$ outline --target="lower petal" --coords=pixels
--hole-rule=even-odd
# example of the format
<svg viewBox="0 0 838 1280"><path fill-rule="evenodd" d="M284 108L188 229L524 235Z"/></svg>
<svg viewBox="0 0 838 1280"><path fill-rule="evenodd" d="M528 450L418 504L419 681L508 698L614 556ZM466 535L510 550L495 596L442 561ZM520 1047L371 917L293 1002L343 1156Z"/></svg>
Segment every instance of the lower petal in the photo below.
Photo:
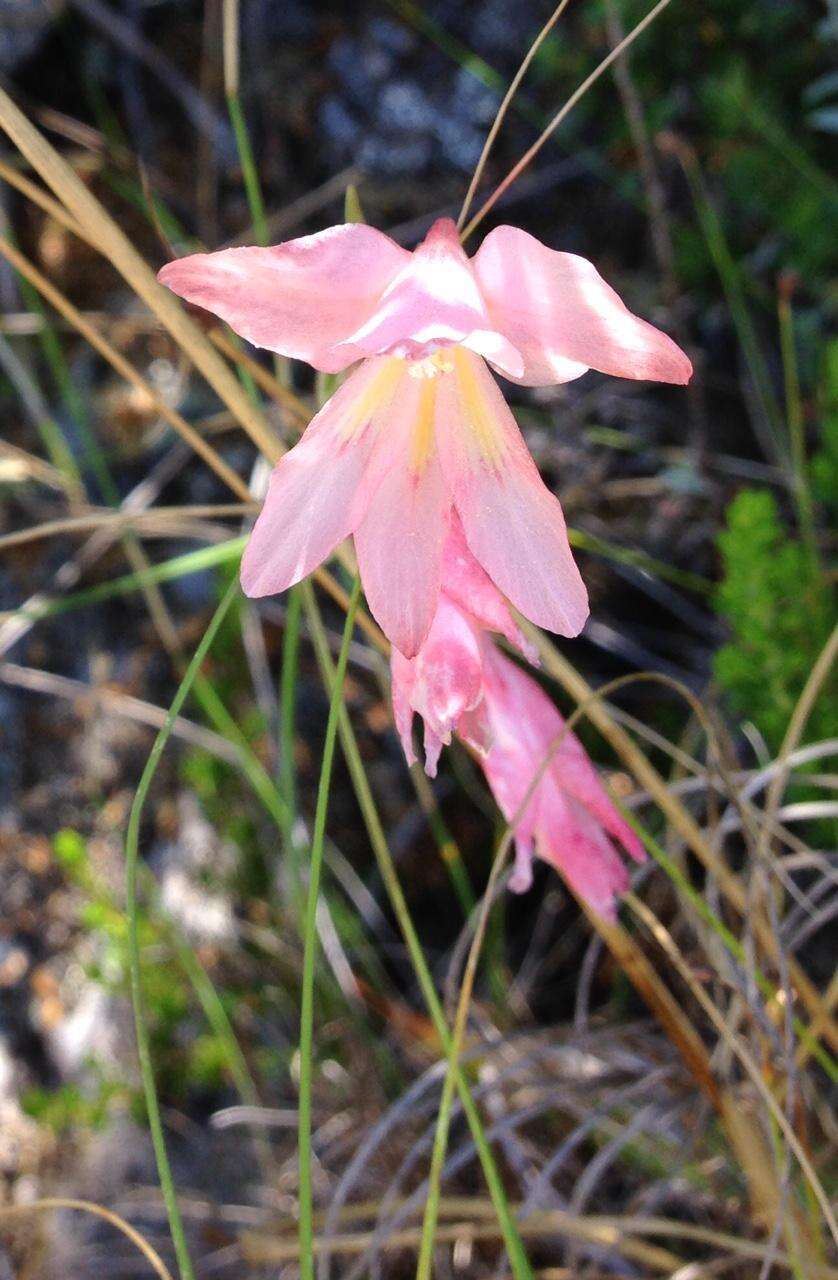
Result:
<svg viewBox="0 0 838 1280"><path fill-rule="evenodd" d="M394 719L408 765L415 763L416 757L413 747L412 729L414 714L412 703L412 694L415 678L415 662L407 659L394 647L391 651L391 691Z"/></svg>
<svg viewBox="0 0 838 1280"><path fill-rule="evenodd" d="M520 894L529 890L532 884L533 876L532 864L533 852L530 844L518 838L515 842L515 854L514 865L508 883L508 887L512 892Z"/></svg>
<svg viewBox="0 0 838 1280"><path fill-rule="evenodd" d="M412 700L413 707L446 743L463 715L477 706L482 696L483 670L480 641L469 618L449 600L444 592L440 597L432 625L415 663L416 677Z"/></svg>
<svg viewBox="0 0 838 1280"><path fill-rule="evenodd" d="M352 531L364 509L363 479L379 426L379 418L393 395L401 369L400 361L375 360L360 366L311 421L299 443L281 459L272 473L268 494L243 555L241 573L243 591L254 598L281 592L310 574Z"/></svg>
<svg viewBox="0 0 838 1280"><path fill-rule="evenodd" d="M629 889L629 877L626 867L600 826L587 810L548 782L541 789L536 847L537 854L561 873L575 893L592 908L607 919L614 920L616 915L616 900Z"/></svg>
<svg viewBox="0 0 838 1280"><path fill-rule="evenodd" d="M513 620L507 601L475 558L466 541L459 516L453 512L443 554L443 579L445 595L469 613L486 629L500 633L534 665L539 665L538 651L526 638Z"/></svg>
<svg viewBox="0 0 838 1280"><path fill-rule="evenodd" d="M354 534L362 582L371 611L392 643L408 658L416 655L433 621L440 590L442 552L450 502L443 479L435 443L435 403L437 379L404 377L396 403L371 463L374 491L365 515Z"/></svg>
<svg viewBox="0 0 838 1280"><path fill-rule="evenodd" d="M559 745L552 768L558 784L601 825L608 834L620 842L634 862L642 863L646 861L646 854L642 842L623 817L609 795L598 773L578 739L569 731Z"/></svg>
<svg viewBox="0 0 838 1280"><path fill-rule="evenodd" d="M587 592L571 553L561 506L544 484L502 394L481 360L460 349L454 352L455 376L444 379L445 421L439 432L441 461L471 551L495 583L519 611L536 624L563 635L574 636L580 632L588 616Z"/></svg>

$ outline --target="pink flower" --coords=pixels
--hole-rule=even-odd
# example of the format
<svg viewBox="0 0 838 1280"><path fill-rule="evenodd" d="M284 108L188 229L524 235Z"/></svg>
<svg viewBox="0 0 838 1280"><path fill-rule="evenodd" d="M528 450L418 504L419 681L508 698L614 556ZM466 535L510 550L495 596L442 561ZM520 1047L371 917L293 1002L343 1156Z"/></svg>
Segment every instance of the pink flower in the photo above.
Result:
<svg viewBox="0 0 838 1280"><path fill-rule="evenodd" d="M371 610L397 649L415 655L430 629L440 590L443 542L450 512L457 510L470 549L498 588L531 620L565 636L579 633L587 616L587 594L573 560L559 503L546 488L485 361L506 377L528 386L567 381L592 368L622 376L685 383L692 372L689 360L667 336L631 314L586 259L549 250L524 232L505 226L491 232L472 261L466 258L451 219L440 219L412 255L371 226L348 224L270 248L246 247L187 257L163 267L159 279L189 301L214 312L253 343L335 373L363 361L310 424L299 443L278 463L242 563L242 586L252 597L279 592L311 573L347 535L354 534L362 580Z"/></svg>
<svg viewBox="0 0 838 1280"><path fill-rule="evenodd" d="M442 570L443 587L429 632L415 657L407 658L394 646L391 652L391 676L394 716L409 765L416 762L412 744L412 725L414 714L419 714L424 720L425 771L434 777L442 746L450 743L453 730L482 750L488 749L490 737L483 704L483 631L490 630L503 635L530 660L537 663L537 655L513 621L506 602L468 549L459 519L454 514L443 549Z"/></svg>
<svg viewBox="0 0 838 1280"><path fill-rule="evenodd" d="M584 749L571 731L561 736L565 721L539 685L497 649L488 632L500 632L531 661L536 658L511 618L506 603L470 553L456 518L443 552L444 587L427 638L411 660L394 649L391 655L392 695L395 721L409 763L415 763L411 731L415 713L424 719L425 770L434 777L441 748L455 731L476 753L498 804L507 821L515 820L516 861L509 887L521 893L531 884L533 853L554 866L581 897L605 917L614 918L616 898L628 888L628 873L611 840L617 840L635 862L645 861L643 846L610 799Z"/></svg>
<svg viewBox="0 0 838 1280"><path fill-rule="evenodd" d="M509 888L522 893L531 885L533 853L562 873L575 893L607 919L615 918L615 900L630 887L628 873L612 841L617 841L636 863L646 861L641 841L613 804L585 750L572 732L562 733L565 721L540 686L484 637L483 663L485 720L492 743L481 761L488 783L507 822L518 814L536 775L540 778L515 825L516 858Z"/></svg>

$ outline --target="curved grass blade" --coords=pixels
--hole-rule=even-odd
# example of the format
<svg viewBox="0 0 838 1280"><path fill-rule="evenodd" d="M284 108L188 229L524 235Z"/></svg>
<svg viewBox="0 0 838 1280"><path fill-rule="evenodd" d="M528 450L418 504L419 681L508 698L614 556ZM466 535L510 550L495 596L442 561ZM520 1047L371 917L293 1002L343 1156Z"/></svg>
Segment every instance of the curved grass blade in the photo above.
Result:
<svg viewBox="0 0 838 1280"><path fill-rule="evenodd" d="M142 994L137 895L139 827L148 792L176 718L187 697L225 617L238 592L238 582L234 581L229 587L211 620L179 686L163 727L158 734L139 782L129 818L125 848L126 874L126 912L128 923L128 951L134 1020L142 1082L158 1173L179 1269L182 1280L194 1280L194 1272L188 1250L166 1146L159 1103L157 1096Z"/></svg>
<svg viewBox="0 0 838 1280"><path fill-rule="evenodd" d="M313 1211L311 1178L313 1013L314 975L317 946L317 905L323 858L325 830L335 746L350 644L360 595L360 577L355 577L332 689L318 788L310 862L308 895L305 920L300 1033L300 1084L298 1118L299 1151L299 1227L301 1280L313 1280Z"/></svg>
<svg viewBox="0 0 838 1280"><path fill-rule="evenodd" d="M436 1032L446 1057L452 1052L452 1042L441 1001L408 908L346 708L341 703L339 709L339 725L342 749L383 883L404 939L417 980ZM507 1252L514 1280L535 1280L498 1167L488 1142L480 1114L461 1065L455 1062L456 1086L489 1191ZM327 691L334 689L335 673L327 639L310 583L306 581L303 586L307 617L317 658Z"/></svg>

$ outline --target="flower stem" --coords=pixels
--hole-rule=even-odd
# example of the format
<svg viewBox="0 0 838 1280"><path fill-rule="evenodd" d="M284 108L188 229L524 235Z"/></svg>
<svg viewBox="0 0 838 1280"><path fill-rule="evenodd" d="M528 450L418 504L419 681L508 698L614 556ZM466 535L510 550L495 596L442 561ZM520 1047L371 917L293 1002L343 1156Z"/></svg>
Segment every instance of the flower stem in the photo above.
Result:
<svg viewBox="0 0 838 1280"><path fill-rule="evenodd" d="M792 283L781 279L778 303L778 312L785 395L786 415L792 465L792 490L801 537L815 572L820 574L820 563L812 498L807 475L805 423L798 366L792 304Z"/></svg>
<svg viewBox="0 0 838 1280"><path fill-rule="evenodd" d="M294 906L302 936L304 911L303 902L302 850L297 829L297 790L294 752L300 625L302 603L301 586L291 587L288 596L283 641L279 696L280 700L280 743L278 788L287 816L287 823L283 835L286 856L288 861Z"/></svg>
<svg viewBox="0 0 838 1280"><path fill-rule="evenodd" d="M341 704L339 708L339 727L343 752L382 880L401 931L427 1008L446 1057L451 1054L452 1043L444 1012L427 962L407 905L371 790L346 708ZM533 1280L533 1272L526 1254L500 1174L487 1139L480 1115L459 1062L455 1060L453 1072L460 1100L484 1174L503 1237L514 1280ZM303 583L306 612L316 654L327 690L339 687L326 636L310 582Z"/></svg>
<svg viewBox="0 0 838 1280"><path fill-rule="evenodd" d="M360 579L356 576L351 595L332 690L318 788L310 861L308 895L305 919L299 1057L300 1078L298 1120L300 1280L313 1280L313 1218L311 1163L311 1130L314 972L317 948L317 905L323 858L325 829L335 745L340 713L343 706L343 689L349 650L360 593Z"/></svg>
<svg viewBox="0 0 838 1280"><path fill-rule="evenodd" d="M459 1072L459 1061L462 1050L479 957L495 895L494 891L508 851L509 840L502 840L494 859L488 883L478 911L475 932L463 977L452 1031L447 1049L447 1066L437 1119L428 1184L428 1190L416 1276L416 1280L431 1280L434 1242L438 1220L442 1175L447 1146L454 1092Z"/></svg>
<svg viewBox="0 0 838 1280"><path fill-rule="evenodd" d="M187 1245L166 1146L159 1103L157 1096L142 994L137 892L139 831L141 817L150 785L177 717L226 614L238 592L238 584L235 580L229 587L211 620L178 688L164 724L156 738L136 791L129 819L125 845L127 938L131 991L138 1055L146 1107L158 1173L181 1280L195 1280Z"/></svg>

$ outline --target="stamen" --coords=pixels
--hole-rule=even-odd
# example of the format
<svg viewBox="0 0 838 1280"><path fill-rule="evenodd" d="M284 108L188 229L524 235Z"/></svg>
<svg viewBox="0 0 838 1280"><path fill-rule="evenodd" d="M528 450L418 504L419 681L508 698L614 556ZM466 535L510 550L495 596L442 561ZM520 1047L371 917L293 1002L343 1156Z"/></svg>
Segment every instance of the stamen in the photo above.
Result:
<svg viewBox="0 0 838 1280"><path fill-rule="evenodd" d="M419 379L426 378L435 378L441 373L449 373L454 371L454 363L445 349L439 349L423 359L409 362L409 376Z"/></svg>

